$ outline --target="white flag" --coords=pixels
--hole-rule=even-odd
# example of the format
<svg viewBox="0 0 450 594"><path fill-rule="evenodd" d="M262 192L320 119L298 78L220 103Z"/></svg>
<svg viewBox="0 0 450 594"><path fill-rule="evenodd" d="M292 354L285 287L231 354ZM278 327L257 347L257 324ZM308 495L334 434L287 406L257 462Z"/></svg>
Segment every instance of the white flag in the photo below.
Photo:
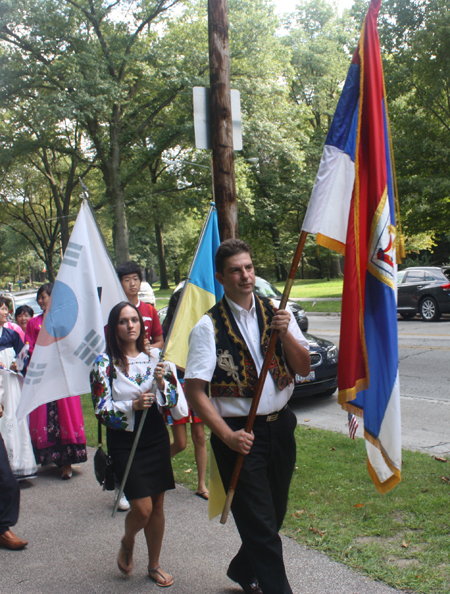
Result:
<svg viewBox="0 0 450 594"><path fill-rule="evenodd" d="M84 200L77 218L54 285L51 297L27 372L22 393L17 410L19 420L42 404L62 398L90 392L89 373L96 356L105 350L104 328L111 310L119 301L126 301L126 297L104 245L88 203Z"/></svg>

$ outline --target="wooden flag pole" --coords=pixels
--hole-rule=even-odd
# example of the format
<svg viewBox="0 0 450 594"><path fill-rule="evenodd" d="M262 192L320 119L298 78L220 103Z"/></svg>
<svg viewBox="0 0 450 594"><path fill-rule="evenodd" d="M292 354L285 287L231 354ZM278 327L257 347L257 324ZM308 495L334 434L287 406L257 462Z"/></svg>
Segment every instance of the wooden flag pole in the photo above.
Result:
<svg viewBox="0 0 450 594"><path fill-rule="evenodd" d="M267 351L264 360L255 390L245 429L246 433L251 433L253 426L270 362L272 358L279 332L276 330L272 330ZM279 309L285 309L296 274L305 243L308 233L305 231L301 231L298 243L291 266L279 307ZM233 474L220 520L220 524L225 524L229 513L244 459L244 454L238 454L235 465Z"/></svg>

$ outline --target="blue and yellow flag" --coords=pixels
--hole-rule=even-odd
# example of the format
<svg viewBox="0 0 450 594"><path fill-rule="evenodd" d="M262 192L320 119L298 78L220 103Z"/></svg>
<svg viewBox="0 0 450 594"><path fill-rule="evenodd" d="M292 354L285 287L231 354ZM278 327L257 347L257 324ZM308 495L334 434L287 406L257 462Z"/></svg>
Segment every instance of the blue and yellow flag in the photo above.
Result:
<svg viewBox="0 0 450 594"><path fill-rule="evenodd" d="M212 209L194 261L186 289L177 313L165 352L165 359L174 363L183 370L186 365L188 350L188 339L191 330L200 319L223 295L223 288L215 277L215 255L220 243L217 214L216 210Z"/></svg>

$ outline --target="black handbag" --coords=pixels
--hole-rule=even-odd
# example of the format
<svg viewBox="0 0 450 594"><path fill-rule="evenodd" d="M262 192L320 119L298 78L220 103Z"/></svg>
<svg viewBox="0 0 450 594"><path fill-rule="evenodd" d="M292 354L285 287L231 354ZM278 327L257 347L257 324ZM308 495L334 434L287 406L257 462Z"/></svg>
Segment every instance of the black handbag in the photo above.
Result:
<svg viewBox="0 0 450 594"><path fill-rule="evenodd" d="M98 443L97 450L94 456L94 470L96 478L99 483L103 488L103 490L115 490L115 477L111 457L102 449L102 425L100 420L98 420ZM112 366L110 362L109 383L112 391Z"/></svg>
<svg viewBox="0 0 450 594"><path fill-rule="evenodd" d="M99 483L103 488L103 490L115 490L115 480L112 461L109 455L105 453L102 447L102 437L101 422L98 420L98 447L94 457L94 470L96 478Z"/></svg>

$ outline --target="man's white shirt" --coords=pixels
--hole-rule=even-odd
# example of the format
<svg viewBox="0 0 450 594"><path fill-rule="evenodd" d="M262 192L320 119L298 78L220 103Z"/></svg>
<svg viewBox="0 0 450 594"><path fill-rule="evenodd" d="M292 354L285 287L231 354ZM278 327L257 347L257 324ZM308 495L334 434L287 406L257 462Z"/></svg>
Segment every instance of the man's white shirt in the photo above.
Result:
<svg viewBox="0 0 450 594"><path fill-rule="evenodd" d="M205 314L191 331L189 339L189 350L185 373L185 379L199 379L208 382L212 379L216 364L216 348L213 322L209 316ZM264 359L260 345L261 341L254 298L252 294L253 301L251 309L247 311L225 296L241 333L249 349L256 366L259 375ZM281 392L277 387L270 373L268 373L266 378L257 412L258 415L266 415L280 410L288 403L294 388L294 381ZM252 400L248 398L220 397L222 398L212 397L212 402L222 417L247 416L249 412ZM289 307L285 309L291 313L291 317L288 329L300 345L309 350L309 345L302 333ZM273 300L274 307L278 307L279 301Z"/></svg>

